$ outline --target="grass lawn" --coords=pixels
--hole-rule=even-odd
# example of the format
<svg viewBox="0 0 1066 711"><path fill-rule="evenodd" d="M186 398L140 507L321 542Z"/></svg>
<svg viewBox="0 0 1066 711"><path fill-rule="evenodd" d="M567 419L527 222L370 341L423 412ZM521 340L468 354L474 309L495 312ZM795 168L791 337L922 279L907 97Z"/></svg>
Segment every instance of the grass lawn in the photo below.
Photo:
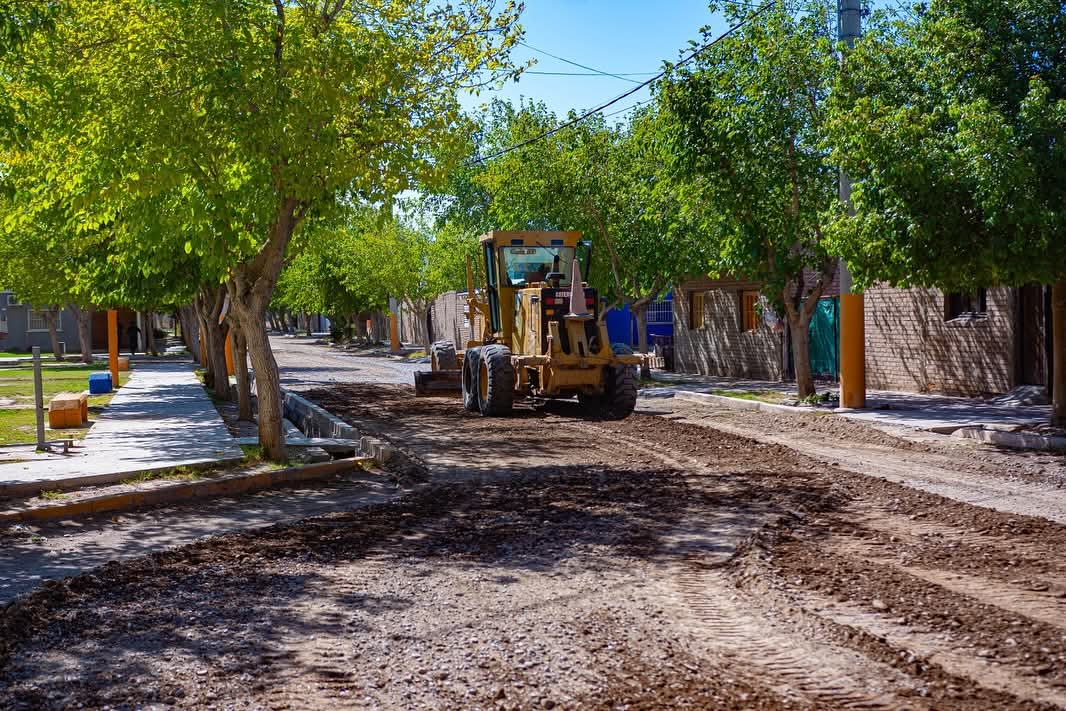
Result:
<svg viewBox="0 0 1066 711"><path fill-rule="evenodd" d="M33 406L33 370L29 367L0 369L0 441L0 445L13 444L33 444L36 440L36 421ZM58 365L45 367L42 374L44 390L45 406L50 397L60 392L81 392L87 390L89 373L106 370L106 364L63 366ZM111 400L112 394L93 396L89 397L90 423ZM69 438L83 438L90 427L86 426L81 428L71 428L56 431ZM119 379L121 385L128 381L129 372L122 372Z"/></svg>
<svg viewBox="0 0 1066 711"><path fill-rule="evenodd" d="M25 357L29 354L21 353L16 353L10 352L0 351L0 358L20 358Z"/></svg>
<svg viewBox="0 0 1066 711"><path fill-rule="evenodd" d="M712 394L725 397L731 397L736 399L740 399L765 402L771 404L779 404L790 398L785 393L770 391L719 390L713 390Z"/></svg>

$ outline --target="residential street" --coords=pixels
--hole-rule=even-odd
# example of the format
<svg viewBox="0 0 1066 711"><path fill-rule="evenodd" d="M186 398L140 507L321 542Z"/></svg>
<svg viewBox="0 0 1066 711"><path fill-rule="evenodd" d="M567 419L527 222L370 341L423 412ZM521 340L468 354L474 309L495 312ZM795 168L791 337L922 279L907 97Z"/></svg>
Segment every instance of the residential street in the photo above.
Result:
<svg viewBox="0 0 1066 711"><path fill-rule="evenodd" d="M1066 2L1049 0L627 2L101 0L0 4L0 711L224 711L302 709L701 711L864 709L954 711L1066 710L1066 138Z"/></svg>
<svg viewBox="0 0 1066 711"><path fill-rule="evenodd" d="M509 420L464 413L457 398L414 398L411 386L371 379L398 380L392 360L339 356L292 338L277 351L285 380L331 368L338 385L313 376L304 394L360 429L391 441L408 455L397 477L426 484L397 500L250 533L224 536L103 568L45 589L4 612L2 702L11 708L165 704L184 707L283 708L362 707L445 708L1052 708L1066 706L1066 528L1052 520L955 501L916 487L963 498L984 490L1014 507L1061 520L1062 457L1007 454L984 448L908 441L834 418L810 417L806 427L777 415L715 411L680 399L642 399L639 413L621 422L586 421L569 402L538 409L522 405ZM760 428L770 443L740 436Z"/></svg>

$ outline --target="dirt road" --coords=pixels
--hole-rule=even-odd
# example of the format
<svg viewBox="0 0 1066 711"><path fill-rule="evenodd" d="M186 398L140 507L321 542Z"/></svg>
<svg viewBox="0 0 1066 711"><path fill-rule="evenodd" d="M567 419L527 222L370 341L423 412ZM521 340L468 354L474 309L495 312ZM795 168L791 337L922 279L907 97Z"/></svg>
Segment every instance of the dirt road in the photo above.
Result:
<svg viewBox="0 0 1066 711"><path fill-rule="evenodd" d="M464 413L455 399L414 399L409 385L351 384L309 388L307 395L361 428L406 448L408 475L428 483L398 501L254 533L230 535L101 569L44 589L0 613L0 705L13 708L121 705L240 708L868 708L979 709L1066 707L1066 528L1042 518L1002 513L837 467L779 444L760 442L706 426L679 404L650 403L625 422L585 421L574 406L520 407L514 418L499 421ZM909 444L881 441L893 456L906 456Z"/></svg>

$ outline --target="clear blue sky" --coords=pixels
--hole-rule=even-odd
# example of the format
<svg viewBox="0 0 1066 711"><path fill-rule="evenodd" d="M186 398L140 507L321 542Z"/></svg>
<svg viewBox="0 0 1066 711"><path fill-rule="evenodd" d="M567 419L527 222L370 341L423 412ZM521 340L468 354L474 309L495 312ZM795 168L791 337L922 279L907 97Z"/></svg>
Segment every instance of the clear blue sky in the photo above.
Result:
<svg viewBox="0 0 1066 711"><path fill-rule="evenodd" d="M614 73L641 73L629 79L643 81L660 70L663 60L677 60L680 50L687 49L689 40L700 40L700 28L708 24L717 32L726 29L723 19L708 12L707 0L527 0L522 20L525 30L523 42L536 48L598 70ZM595 107L637 85L630 82L604 76L556 76L525 73L518 83L509 83L503 90L465 99L464 106L474 108L496 96L516 102L521 96L543 101L559 116L571 109L581 110ZM517 63L536 57L533 72L581 72L585 70L519 46L513 56ZM642 89L604 112L609 113L648 99L648 90Z"/></svg>

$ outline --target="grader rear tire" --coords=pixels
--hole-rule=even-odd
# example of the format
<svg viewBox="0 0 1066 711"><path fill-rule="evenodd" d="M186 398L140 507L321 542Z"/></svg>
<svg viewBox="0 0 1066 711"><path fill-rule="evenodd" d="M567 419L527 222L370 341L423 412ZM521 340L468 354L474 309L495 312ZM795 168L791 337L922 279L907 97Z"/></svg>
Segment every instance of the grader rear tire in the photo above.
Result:
<svg viewBox="0 0 1066 711"><path fill-rule="evenodd" d="M477 388L479 409L483 416L505 416L510 414L513 408L514 390L514 371L511 361L511 351L506 347L495 343L484 347L481 353L480 362L477 367Z"/></svg>
<svg viewBox="0 0 1066 711"><path fill-rule="evenodd" d="M455 345L448 341L439 341L432 344L430 348L430 353L432 368L433 371L446 370L458 370L458 362Z"/></svg>

